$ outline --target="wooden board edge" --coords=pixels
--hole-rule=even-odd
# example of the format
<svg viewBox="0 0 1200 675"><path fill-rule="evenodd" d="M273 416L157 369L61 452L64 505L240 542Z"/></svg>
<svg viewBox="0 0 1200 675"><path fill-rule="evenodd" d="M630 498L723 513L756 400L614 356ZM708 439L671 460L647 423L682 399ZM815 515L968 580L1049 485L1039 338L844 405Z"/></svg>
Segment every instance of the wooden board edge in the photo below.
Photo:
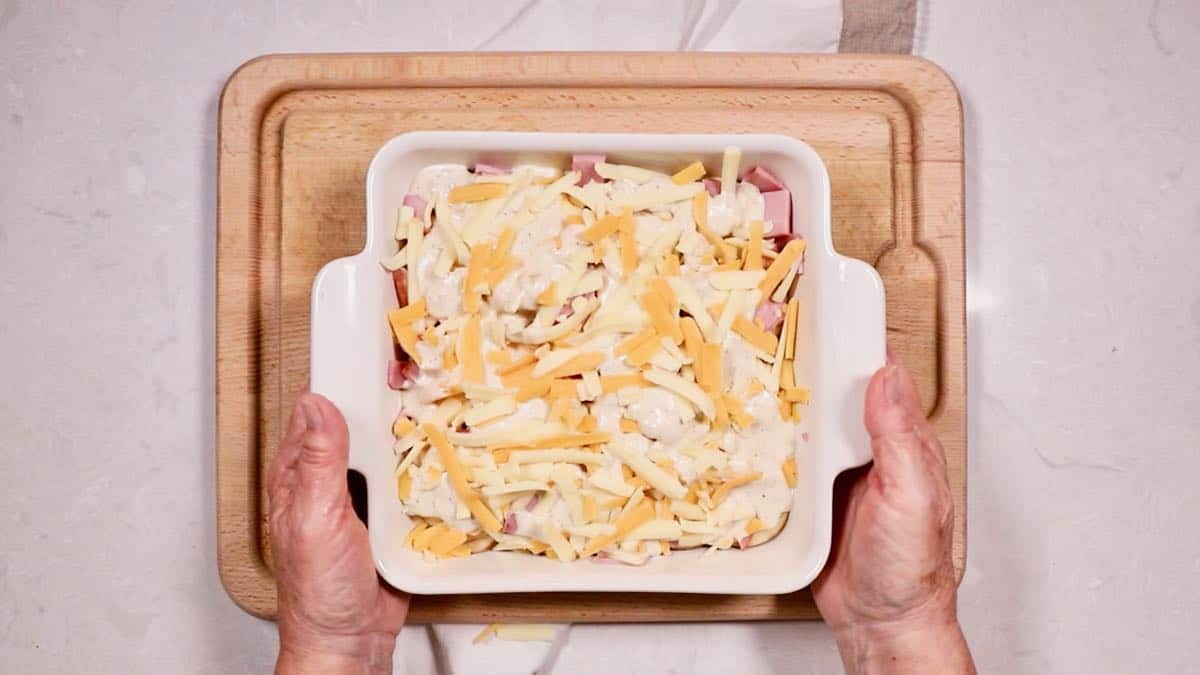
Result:
<svg viewBox="0 0 1200 675"><path fill-rule="evenodd" d="M854 88L879 89L899 98L914 114L915 160L962 160L962 106L958 90L947 73L931 61L911 55L804 54L772 53L544 52L493 52L463 53L413 52L407 53L317 54L268 54L249 60L231 74L221 98L221 111L247 97L272 98L298 87L324 89L398 86L453 87L504 86L614 86L634 82L643 86L670 86L702 81L706 86L788 88L811 87L840 88L852 81ZM313 59L320 59L325 67L317 71L310 66ZM948 125L934 125L939 120L954 122Z"/></svg>
<svg viewBox="0 0 1200 675"><path fill-rule="evenodd" d="M796 593L777 596L707 595L685 594L610 594L588 594L570 593L481 595L469 596L415 596L407 622L416 623L562 622L565 610L578 618L571 623L605 623L706 622L740 620L766 621L775 620L811 620L820 618L808 589ZM521 607L516 611L511 610L516 603Z"/></svg>
<svg viewBox="0 0 1200 675"><path fill-rule="evenodd" d="M217 347L215 383L216 446L216 490L218 571L223 588L234 603L252 615L269 619L277 612L274 597L261 591L265 588L274 589L274 580L258 551L258 522L243 523L239 516L258 513L257 435L253 433L257 396L254 389L257 324L257 245L258 223L254 220L257 210L253 195L257 185L258 137L242 108L242 97L253 97L252 111L259 110L265 96L246 89L245 65L232 74L222 91L218 108L216 303L215 335ZM229 451L230 443L238 443L239 451ZM238 486L225 484L237 480Z"/></svg>
<svg viewBox="0 0 1200 675"><path fill-rule="evenodd" d="M218 565L224 587L236 604L256 616L271 618L276 609L273 599L264 599L258 591L265 586L273 589L274 581L260 557L253 554L255 546L237 545L226 528L222 527L231 504L221 487L221 478L226 472L220 447L223 431L230 423L221 401L232 403L224 393L222 383L231 367L220 355L224 353L222 323L227 314L221 300L228 276L222 274L222 261L235 261L247 271L254 266L242 250L239 254L226 237L231 218L241 220L235 213L227 217L227 182L234 180L230 164L240 153L246 162L248 177L253 177L258 155L256 126L276 98L301 85L312 85L303 78L315 74L303 63L317 55L280 54L260 56L243 64L231 75L222 92L219 106L218 159L217 343L218 347L217 380L217 419ZM909 111L915 137L914 159L919 162L938 155L928 155L928 145L919 141L929 130L921 105L932 100L940 106L940 113L954 115L950 147L957 145L957 153L939 160L962 162L962 111L960 94L947 74L932 62L912 56L716 54L697 55L640 53L626 53L619 56L646 60L666 67L655 82L662 84L677 82L679 77L704 78L705 72L678 73L679 63L700 55L715 67L718 60L752 57L758 59L803 59L823 72L815 79L795 80L772 76L769 82L757 82L757 86L837 86L837 75L850 76L854 66L878 67L879 88L897 97ZM327 88L397 85L396 77L429 87L449 74L424 70L430 63L414 63L412 71L402 65L398 72L385 68L367 72L353 77L366 59L455 60L464 63L484 57L500 57L510 61L509 66L521 65L511 59L564 58L572 66L567 82L560 82L553 73L518 70L517 80L510 79L513 71L461 77L452 86L497 86L497 79L529 85L569 84L576 86L612 84L612 77L631 77L627 69L598 69L602 72L584 75L590 64L576 62L600 58L612 60L610 54L545 53L471 54L420 53L406 54L333 54L320 57L338 61L338 73L316 73L315 81ZM915 83L894 76L898 67L915 65L923 75L923 81ZM231 574L227 562L234 560L248 562L255 573L249 577ZM711 74L727 86L744 86L746 81L729 82L730 75L726 64ZM956 570L961 581L965 565L966 527L964 506L962 565L956 557ZM246 198L236 200L249 211L255 207L248 188L233 191ZM253 100L249 117L241 114L245 97ZM236 401L245 403L252 394L244 390ZM966 463L964 401L963 452ZM965 301L962 320L965 352ZM867 86L872 82L855 81L856 88ZM247 357L244 371L249 375L251 365ZM248 319L250 313L239 313L235 318ZM352 85L337 85L349 77ZM966 364L962 362L964 393ZM781 617L746 617L767 620ZM963 276L958 283L961 289L966 280ZM962 482L965 505L966 480Z"/></svg>

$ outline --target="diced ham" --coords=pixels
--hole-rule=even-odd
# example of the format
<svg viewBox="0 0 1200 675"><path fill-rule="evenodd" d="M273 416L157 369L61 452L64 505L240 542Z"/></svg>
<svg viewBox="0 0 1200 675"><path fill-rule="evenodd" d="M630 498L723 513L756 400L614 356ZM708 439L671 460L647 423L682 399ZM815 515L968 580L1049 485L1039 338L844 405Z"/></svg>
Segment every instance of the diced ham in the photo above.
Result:
<svg viewBox="0 0 1200 675"><path fill-rule="evenodd" d="M408 305L408 277L406 269L402 268L392 272L394 289L399 308Z"/></svg>
<svg viewBox="0 0 1200 675"><path fill-rule="evenodd" d="M751 540L751 536L747 535L739 540L737 543L738 549L745 549L749 547Z"/></svg>
<svg viewBox="0 0 1200 675"><path fill-rule="evenodd" d="M510 512L506 515L502 525L501 532L507 534L515 534L518 529L518 522L515 514Z"/></svg>
<svg viewBox="0 0 1200 675"><path fill-rule="evenodd" d="M781 303L775 302L768 299L759 304L755 312L754 321L767 332L773 333L783 320L784 316L785 305Z"/></svg>
<svg viewBox="0 0 1200 675"><path fill-rule="evenodd" d="M766 235L774 242L776 251L782 251L789 241L804 238L799 235L789 232Z"/></svg>
<svg viewBox="0 0 1200 675"><path fill-rule="evenodd" d="M578 185L584 185L593 181L602 182L601 178L595 171L595 164L606 161L606 155L600 154L577 154L572 156L572 170L580 173L581 177Z"/></svg>
<svg viewBox="0 0 1200 675"><path fill-rule="evenodd" d="M410 360L393 360L389 360L387 377L389 389L398 390L403 390L407 389L411 386L412 382L420 373L420 368L416 363Z"/></svg>
<svg viewBox="0 0 1200 675"><path fill-rule="evenodd" d="M720 189L721 185L719 180L714 178L706 178L701 181L710 196L716 196L720 194Z"/></svg>
<svg viewBox="0 0 1200 675"><path fill-rule="evenodd" d="M423 218L427 205L426 200L415 194L410 193L405 195L402 204L413 208L415 216L420 219Z"/></svg>
<svg viewBox="0 0 1200 675"><path fill-rule="evenodd" d="M792 215L791 196L789 191L785 189L762 192L764 204L764 220L771 223L772 227L763 234L767 235L777 235L791 232L792 222Z"/></svg>
<svg viewBox="0 0 1200 675"><path fill-rule="evenodd" d="M508 173L511 170L508 168L504 168L495 164L480 162L476 162L473 167L473 172L477 175L499 175Z"/></svg>
<svg viewBox="0 0 1200 675"><path fill-rule="evenodd" d="M541 493L534 493L525 506L525 511L532 512L539 502L541 497Z"/></svg>
<svg viewBox="0 0 1200 675"><path fill-rule="evenodd" d="M782 183L774 174L760 166L756 166L751 169L743 176L742 180L755 186L762 192L778 191L787 189Z"/></svg>

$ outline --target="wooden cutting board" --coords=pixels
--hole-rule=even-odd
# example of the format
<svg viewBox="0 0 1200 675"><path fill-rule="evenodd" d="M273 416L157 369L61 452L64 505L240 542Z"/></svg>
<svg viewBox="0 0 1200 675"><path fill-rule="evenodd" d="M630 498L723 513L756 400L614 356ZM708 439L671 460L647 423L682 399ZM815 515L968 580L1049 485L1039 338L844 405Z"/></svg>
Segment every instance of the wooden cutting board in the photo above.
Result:
<svg viewBox="0 0 1200 675"><path fill-rule="evenodd" d="M292 403L308 386L309 296L314 275L328 261L361 250L365 227L365 173L370 158L387 139L405 131L443 129L546 131L725 133L767 132L793 135L816 147L831 172L835 246L842 252L875 264L886 284L889 340L899 357L914 370L926 408L946 448L956 511L954 562L960 577L965 561L966 425L962 117L956 88L944 73L926 60L901 56L811 55L530 53L526 54L395 54L266 56L245 64L229 79L220 103L217 285L217 492L219 567L224 586L237 604L257 616L272 617L276 610L275 584L271 573L262 478ZM647 595L630 604L628 594L535 594L417 597L412 604L412 622L559 622L757 620L817 618L809 592L782 596Z"/></svg>

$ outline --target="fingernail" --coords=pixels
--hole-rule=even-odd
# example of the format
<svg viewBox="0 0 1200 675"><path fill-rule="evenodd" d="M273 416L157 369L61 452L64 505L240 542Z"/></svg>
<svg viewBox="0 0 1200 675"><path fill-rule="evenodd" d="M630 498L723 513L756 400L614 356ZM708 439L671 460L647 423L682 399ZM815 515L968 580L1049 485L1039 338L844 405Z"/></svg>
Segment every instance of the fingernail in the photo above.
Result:
<svg viewBox="0 0 1200 675"><path fill-rule="evenodd" d="M305 426L304 430L321 431L323 427L323 421L320 409L313 401L306 399L301 399L297 406L297 417L303 418Z"/></svg>
<svg viewBox="0 0 1200 675"><path fill-rule="evenodd" d="M895 405L900 400L901 394L900 372L898 367L890 364L885 372L884 383L885 394L888 402Z"/></svg>

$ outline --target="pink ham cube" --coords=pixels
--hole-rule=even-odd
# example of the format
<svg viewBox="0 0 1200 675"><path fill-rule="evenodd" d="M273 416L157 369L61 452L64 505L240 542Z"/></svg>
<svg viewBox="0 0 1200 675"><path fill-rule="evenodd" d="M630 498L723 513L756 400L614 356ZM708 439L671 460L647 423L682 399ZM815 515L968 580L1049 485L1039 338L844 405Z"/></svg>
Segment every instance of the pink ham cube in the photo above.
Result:
<svg viewBox="0 0 1200 675"><path fill-rule="evenodd" d="M760 166L755 166L746 173L742 180L755 186L762 192L769 192L783 190L787 189L782 183L774 174Z"/></svg>
<svg viewBox="0 0 1200 675"><path fill-rule="evenodd" d="M499 175L509 173L510 168L504 168L498 165L484 162L476 162L473 167L473 172L477 175Z"/></svg>
<svg viewBox="0 0 1200 675"><path fill-rule="evenodd" d="M427 203L423 198L415 194L410 193L405 195L402 204L413 208L414 213L417 218L423 218L426 209Z"/></svg>
<svg viewBox="0 0 1200 675"><path fill-rule="evenodd" d="M790 192L784 189L762 193L764 204L764 221L771 223L771 227L763 232L766 236L785 234L791 232L792 223L791 218L792 214L791 197Z"/></svg>
<svg viewBox="0 0 1200 675"><path fill-rule="evenodd" d="M706 178L702 181L706 190L710 196L717 196L720 192L721 185L719 179L710 178Z"/></svg>
<svg viewBox="0 0 1200 675"><path fill-rule="evenodd" d="M410 360L403 361L397 360L390 360L388 366L388 387L394 390L404 390L410 388L412 381L419 375L420 370L416 363Z"/></svg>
<svg viewBox="0 0 1200 675"><path fill-rule="evenodd" d="M759 304L755 312L754 321L764 330L773 334L783 320L784 316L784 304L772 301L768 299Z"/></svg>
<svg viewBox="0 0 1200 675"><path fill-rule="evenodd" d="M580 173L581 177L578 185L585 185L591 181L602 182L601 178L595 171L595 164L604 162L607 155L599 154L577 154L572 156L572 170Z"/></svg>

